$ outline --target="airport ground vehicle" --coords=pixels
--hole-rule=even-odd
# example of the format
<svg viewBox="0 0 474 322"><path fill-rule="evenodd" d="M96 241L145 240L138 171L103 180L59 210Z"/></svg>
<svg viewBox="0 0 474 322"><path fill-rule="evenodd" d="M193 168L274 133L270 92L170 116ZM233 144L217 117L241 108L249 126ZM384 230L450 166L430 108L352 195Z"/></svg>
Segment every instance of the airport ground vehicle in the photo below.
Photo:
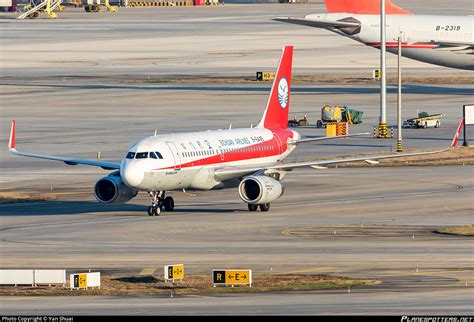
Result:
<svg viewBox="0 0 474 322"><path fill-rule="evenodd" d="M304 115L304 118L298 120L295 115L293 119L289 120L288 121L288 127L308 126L310 125L310 123L307 117L307 115Z"/></svg>
<svg viewBox="0 0 474 322"><path fill-rule="evenodd" d="M346 122L349 124L357 124L362 123L362 118L363 112L353 109L351 109L346 106L345 107L325 105L321 110L321 119L316 122L316 127L321 128L325 128L328 123Z"/></svg>
<svg viewBox="0 0 474 322"><path fill-rule="evenodd" d="M281 162L301 144L370 134L362 133L331 137L302 138L298 132L287 128L290 105L293 46L285 46L283 51L265 110L260 121L256 127L234 129L179 133L148 136L131 145L121 162L112 162L21 152L16 149L16 120L12 121L9 145L9 151L15 155L63 162L69 165L89 165L113 171L110 174L98 180L94 188L95 197L99 202L111 204L128 202L141 191L147 191L151 198L151 204L148 208L148 216L158 216L163 209L173 212L175 205L172 196L165 196L166 192L186 189L197 190L215 190L227 188L237 188L239 197L248 207L249 212L259 209L264 212L269 210L271 202L281 197L284 192L283 179L289 171L303 167L320 168L325 165L361 161L370 162L374 160L439 153L448 149L413 153L402 153L350 158L342 158L303 162Z"/></svg>
<svg viewBox="0 0 474 322"><path fill-rule="evenodd" d="M406 128L424 128L433 127L437 128L441 125L441 121L440 119L445 115L441 114L433 114L431 115L426 112L420 112L419 114L418 112L418 117L409 119L404 122L403 127Z"/></svg>
<svg viewBox="0 0 474 322"><path fill-rule="evenodd" d="M338 122L342 121L342 113L344 109L343 107L326 105L321 110L321 119L317 121L316 127L321 128L325 128L327 123Z"/></svg>

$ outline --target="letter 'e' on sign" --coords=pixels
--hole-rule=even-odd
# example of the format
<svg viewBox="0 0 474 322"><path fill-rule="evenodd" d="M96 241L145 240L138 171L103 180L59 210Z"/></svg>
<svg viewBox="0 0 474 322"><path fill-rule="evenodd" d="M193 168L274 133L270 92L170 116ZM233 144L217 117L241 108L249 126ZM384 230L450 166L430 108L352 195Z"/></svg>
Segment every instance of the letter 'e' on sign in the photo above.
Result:
<svg viewBox="0 0 474 322"><path fill-rule="evenodd" d="M220 270L216 269L212 271L213 278L213 282L214 286L219 285L249 285L251 288L252 282L252 270L236 269L224 269Z"/></svg>
<svg viewBox="0 0 474 322"><path fill-rule="evenodd" d="M164 266L164 272L165 280L169 281L170 280L174 281L175 280L180 280L184 279L184 264L173 264L175 265L170 265Z"/></svg>

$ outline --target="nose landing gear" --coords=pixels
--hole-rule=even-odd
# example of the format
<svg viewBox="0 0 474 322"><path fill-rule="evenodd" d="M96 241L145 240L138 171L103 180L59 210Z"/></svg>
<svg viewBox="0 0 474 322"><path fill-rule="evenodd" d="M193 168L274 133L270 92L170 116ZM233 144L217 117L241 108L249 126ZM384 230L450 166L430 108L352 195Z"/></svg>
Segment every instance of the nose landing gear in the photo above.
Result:
<svg viewBox="0 0 474 322"><path fill-rule="evenodd" d="M147 211L149 216L158 216L160 215L163 208L163 206L166 211L170 211L170 212L174 210L174 200L171 196L165 197L165 191L149 191L149 194L152 199L152 205L148 207Z"/></svg>

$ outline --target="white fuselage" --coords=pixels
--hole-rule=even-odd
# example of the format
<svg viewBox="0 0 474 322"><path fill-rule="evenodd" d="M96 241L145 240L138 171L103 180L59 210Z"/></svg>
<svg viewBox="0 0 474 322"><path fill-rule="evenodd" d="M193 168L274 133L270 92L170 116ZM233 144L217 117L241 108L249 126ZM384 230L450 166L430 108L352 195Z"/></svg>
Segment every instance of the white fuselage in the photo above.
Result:
<svg viewBox="0 0 474 322"><path fill-rule="evenodd" d="M241 129L223 130L152 136L135 143L130 149L126 157L122 160L120 172L125 183L129 186L137 189L151 191L166 191L184 189L208 190L236 186L238 176L232 176L224 179L217 179L213 172L217 169L237 167L241 168L267 166L274 165L289 155L294 150L294 145L289 145L288 140L296 140L301 137L297 132L286 129L273 130L262 128L247 128ZM152 158L149 152L160 152L155 154Z"/></svg>
<svg viewBox="0 0 474 322"><path fill-rule="evenodd" d="M474 70L474 51L471 47L466 49L462 44L474 44L474 16L420 15L409 14L405 15L390 14L386 16L387 26L386 31L387 51L397 54L398 37L403 31L403 38L402 55L409 58L433 64L454 68ZM308 19L335 21L351 17L361 22L361 31L351 35L337 29L330 30L370 46L380 48L380 15L341 13L330 13L328 14L314 14L304 17ZM460 44L459 47L453 46L448 48L434 44L436 43Z"/></svg>

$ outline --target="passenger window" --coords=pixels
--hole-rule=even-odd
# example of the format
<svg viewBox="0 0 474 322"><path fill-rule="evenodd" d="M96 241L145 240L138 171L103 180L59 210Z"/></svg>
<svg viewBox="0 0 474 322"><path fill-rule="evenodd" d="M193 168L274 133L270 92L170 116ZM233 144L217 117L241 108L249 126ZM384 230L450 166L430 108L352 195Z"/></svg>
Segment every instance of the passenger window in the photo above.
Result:
<svg viewBox="0 0 474 322"><path fill-rule="evenodd" d="M135 157L135 153L133 152L128 152L126 156L127 159L133 159Z"/></svg>
<svg viewBox="0 0 474 322"><path fill-rule="evenodd" d="M148 152L139 152L138 154L137 152L135 158L138 159L143 159L148 158Z"/></svg>

